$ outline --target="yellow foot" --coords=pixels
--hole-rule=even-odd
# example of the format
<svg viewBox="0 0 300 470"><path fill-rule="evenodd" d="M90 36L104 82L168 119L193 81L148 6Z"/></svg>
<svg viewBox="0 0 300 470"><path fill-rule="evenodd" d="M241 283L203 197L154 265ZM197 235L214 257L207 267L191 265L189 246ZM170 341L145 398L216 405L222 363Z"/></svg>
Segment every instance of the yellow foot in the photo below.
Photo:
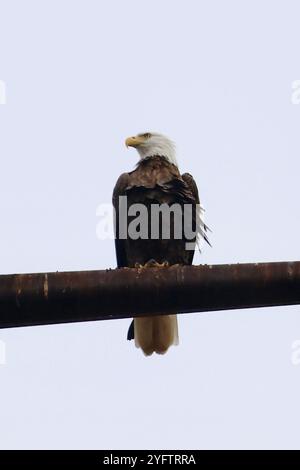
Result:
<svg viewBox="0 0 300 470"><path fill-rule="evenodd" d="M148 268L151 267L160 268L169 267L169 263L166 261L162 262L164 263L159 263L157 262L153 259L150 260L143 266Z"/></svg>
<svg viewBox="0 0 300 470"><path fill-rule="evenodd" d="M135 263L135 268L139 269L144 267L145 266L139 263Z"/></svg>

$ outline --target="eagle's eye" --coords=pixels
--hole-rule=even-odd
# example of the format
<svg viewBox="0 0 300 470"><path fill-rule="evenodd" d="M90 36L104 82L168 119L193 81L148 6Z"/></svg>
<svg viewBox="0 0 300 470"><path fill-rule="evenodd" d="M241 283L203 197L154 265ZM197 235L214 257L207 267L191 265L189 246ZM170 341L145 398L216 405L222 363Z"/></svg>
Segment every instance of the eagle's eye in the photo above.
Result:
<svg viewBox="0 0 300 470"><path fill-rule="evenodd" d="M151 133L145 133L140 136L146 139L149 139L151 137Z"/></svg>

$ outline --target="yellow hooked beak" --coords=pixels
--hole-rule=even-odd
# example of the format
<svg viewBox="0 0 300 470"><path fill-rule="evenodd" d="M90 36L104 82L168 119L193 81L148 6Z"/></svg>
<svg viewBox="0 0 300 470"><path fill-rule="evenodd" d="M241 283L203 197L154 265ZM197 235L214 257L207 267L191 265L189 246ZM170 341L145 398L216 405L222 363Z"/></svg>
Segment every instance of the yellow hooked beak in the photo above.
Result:
<svg viewBox="0 0 300 470"><path fill-rule="evenodd" d="M128 137L125 141L125 145L128 147L136 147L143 143L144 143L145 139L141 136L131 136L133 137Z"/></svg>

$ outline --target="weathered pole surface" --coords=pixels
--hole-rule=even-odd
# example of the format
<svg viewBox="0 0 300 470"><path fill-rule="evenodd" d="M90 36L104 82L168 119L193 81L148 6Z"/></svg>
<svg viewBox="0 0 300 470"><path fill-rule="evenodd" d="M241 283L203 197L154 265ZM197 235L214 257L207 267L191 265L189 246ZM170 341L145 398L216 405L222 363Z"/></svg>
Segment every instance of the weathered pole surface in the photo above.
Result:
<svg viewBox="0 0 300 470"><path fill-rule="evenodd" d="M5 275L0 275L0 328L84 321L116 319L148 314L158 314L198 312L284 305L300 304L300 262L281 262L273 263L188 266L175 266L159 268L126 268L111 270Z"/></svg>

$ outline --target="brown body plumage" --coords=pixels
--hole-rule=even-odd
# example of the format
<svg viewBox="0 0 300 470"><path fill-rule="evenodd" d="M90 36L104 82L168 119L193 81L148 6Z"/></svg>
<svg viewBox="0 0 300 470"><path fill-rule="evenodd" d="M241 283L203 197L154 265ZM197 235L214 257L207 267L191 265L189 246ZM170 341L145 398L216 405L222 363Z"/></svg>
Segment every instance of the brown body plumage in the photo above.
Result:
<svg viewBox="0 0 300 470"><path fill-rule="evenodd" d="M159 263L167 262L171 264L191 264L194 254L192 250L186 251L185 246L186 242L194 241L186 239L183 232L180 239L174 239L173 226L171 222L171 239L163 239L160 235L158 240L149 238L133 240L129 237L125 240L119 240L118 233L119 196L127 196L128 209L133 204L140 203L151 209L152 204L166 204L170 206L175 203L182 205L189 204L194 206L193 220L196 224L196 204L200 204L197 188L192 176L186 173L181 176L177 167L163 157L155 156L143 159L138 164L136 170L121 175L118 180L113 193L113 204L116 210L116 250L118 267L126 266L133 267L138 263L143 265L152 259ZM151 234L151 220L149 211L148 229ZM129 222L135 217L127 217ZM161 236L162 225L158 229Z"/></svg>

